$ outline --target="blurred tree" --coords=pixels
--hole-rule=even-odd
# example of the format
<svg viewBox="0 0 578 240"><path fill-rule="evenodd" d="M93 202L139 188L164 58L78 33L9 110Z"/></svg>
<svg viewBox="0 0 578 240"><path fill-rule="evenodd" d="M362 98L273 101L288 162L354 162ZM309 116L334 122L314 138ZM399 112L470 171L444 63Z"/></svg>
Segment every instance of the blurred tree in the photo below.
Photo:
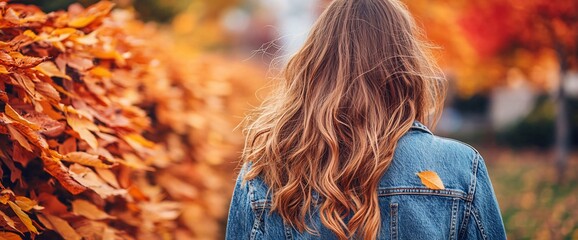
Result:
<svg viewBox="0 0 578 240"><path fill-rule="evenodd" d="M48 12L67 9L70 4L75 3L79 3L86 7L95 3L99 1L97 0L15 0L9 2L13 3L32 4L40 7L44 12Z"/></svg>
<svg viewBox="0 0 578 240"><path fill-rule="evenodd" d="M559 73L556 90L556 131L555 144L557 154L556 159L559 181L563 180L569 152L569 131L568 114L566 94L564 86L569 70L577 67L578 49L578 1L570 0L551 1L547 0L488 0L486 1L469 1L460 18L459 23L482 61L501 61L506 69L516 67L526 71L542 57L544 52L554 52L559 66Z"/></svg>
<svg viewBox="0 0 578 240"><path fill-rule="evenodd" d="M238 0L213 0L209 1L197 0L110 0L122 8L133 7L138 13L140 18L145 21L153 21L165 23L169 22L177 15L188 7L192 3L202 3L203 7L203 13L197 13L203 15L203 17L213 19L220 17L220 14L224 11L238 3ZM75 3L79 3L86 7L100 1L98 0L13 0L12 3L32 4L40 7L45 12L67 9L70 4Z"/></svg>

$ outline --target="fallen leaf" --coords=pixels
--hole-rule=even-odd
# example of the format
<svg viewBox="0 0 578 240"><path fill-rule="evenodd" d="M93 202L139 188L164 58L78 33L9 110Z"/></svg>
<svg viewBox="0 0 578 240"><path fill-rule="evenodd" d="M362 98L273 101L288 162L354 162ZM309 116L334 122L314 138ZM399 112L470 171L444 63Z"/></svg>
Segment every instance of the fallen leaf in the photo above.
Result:
<svg viewBox="0 0 578 240"><path fill-rule="evenodd" d="M47 59L42 58L27 56L25 56L18 52L11 52L10 55L12 57L13 65L20 68L31 68L36 66Z"/></svg>
<svg viewBox="0 0 578 240"><path fill-rule="evenodd" d="M53 229L54 230L60 234L65 240L78 240L82 239L82 236L81 236L76 232L74 228L71 227L69 223L65 220L56 216L48 214L43 214L38 216L40 217L38 218L43 217L52 225Z"/></svg>
<svg viewBox="0 0 578 240"><path fill-rule="evenodd" d="M11 201L8 202L8 203L10 207L19 218L29 231L34 233L38 234L38 230L36 228L33 224L32 221L28 215L24 212L22 210L18 205Z"/></svg>
<svg viewBox="0 0 578 240"><path fill-rule="evenodd" d="M71 80L70 76L67 75L59 69L58 68L52 61L47 61L41 63L37 66L34 68L43 74L49 77L57 77L69 80Z"/></svg>
<svg viewBox="0 0 578 240"><path fill-rule="evenodd" d="M10 73L6 68L4 65L0 65L0 74L6 74Z"/></svg>
<svg viewBox="0 0 578 240"><path fill-rule="evenodd" d="M20 163L24 167L26 167L30 161L36 158L36 154L27 150L23 147L18 142L14 142L13 145L12 152L12 156L13 160Z"/></svg>
<svg viewBox="0 0 578 240"><path fill-rule="evenodd" d="M41 158L44 165L44 168L47 172L58 180L66 190L75 195L80 193L86 190L86 187L81 185L72 178L68 172L68 170L59 160L46 156L42 156Z"/></svg>
<svg viewBox="0 0 578 240"><path fill-rule="evenodd" d="M436 172L432 171L424 171L417 173L417 175L421 180L421 182L427 187L431 189L445 189L444 185L441 179Z"/></svg>
<svg viewBox="0 0 578 240"><path fill-rule="evenodd" d="M39 126L23 117L13 109L10 105L11 104L6 103L5 108L5 114L11 118L11 119L19 122L26 125L34 130L39 130L40 128Z"/></svg>
<svg viewBox="0 0 578 240"><path fill-rule="evenodd" d="M6 125L10 134L11 138L15 140L24 148L30 152L33 152L32 147L26 138L17 130L10 124Z"/></svg>
<svg viewBox="0 0 578 240"><path fill-rule="evenodd" d="M35 88L37 92L37 93L53 101L59 101L61 100L59 92L49 83L45 82L38 82L35 84Z"/></svg>
<svg viewBox="0 0 578 240"><path fill-rule="evenodd" d="M39 204L35 201L26 197L22 196L16 196L14 202L24 211L29 211L32 209L41 210L42 208L37 205Z"/></svg>
<svg viewBox="0 0 578 240"><path fill-rule="evenodd" d="M48 144L44 138L36 131L26 125L19 122L14 122L10 125L18 130L23 135L33 144L37 146L41 149L44 150L48 150L49 148Z"/></svg>
<svg viewBox="0 0 578 240"><path fill-rule="evenodd" d="M116 175L110 169L102 168L95 168L96 173L104 180L109 184L112 186L116 188L120 188Z"/></svg>
<svg viewBox="0 0 578 240"><path fill-rule="evenodd" d="M12 232L4 231L0 231L0 239L5 240L22 240L22 238L17 234Z"/></svg>
<svg viewBox="0 0 578 240"><path fill-rule="evenodd" d="M58 150L61 154L68 154L68 153L77 151L77 148L76 139L72 137L71 137L67 139L63 142L63 143L59 145Z"/></svg>
<svg viewBox="0 0 578 240"><path fill-rule="evenodd" d="M72 212L77 215L83 216L89 219L94 220L114 219L115 217L108 214L100 209L96 206L89 202L85 200L79 199L72 201Z"/></svg>
<svg viewBox="0 0 578 240"><path fill-rule="evenodd" d="M123 196L128 192L124 189L116 189L110 186L103 180L93 171L89 168L75 163L70 166L69 175L81 184L86 187L96 192L101 198L105 199L110 196L117 196L115 195Z"/></svg>
<svg viewBox="0 0 578 240"><path fill-rule="evenodd" d="M98 142L95 136L89 129L92 128L91 126L93 123L88 120L84 118L81 118L74 114L68 116L67 121L69 125L73 130L79 134L80 138L81 139L87 142L90 147L95 151L98 147Z"/></svg>
<svg viewBox="0 0 578 240"><path fill-rule="evenodd" d="M91 166L97 168L110 168L114 165L110 165L103 163L103 161L99 159L100 158L96 155L89 154L84 152L70 152L63 156L63 160L65 161L78 163L87 166Z"/></svg>
<svg viewBox="0 0 578 240"><path fill-rule="evenodd" d="M13 229L18 231L18 229L16 228L14 220L13 220L3 212L1 210L0 212L0 217L2 217L2 218L6 224L12 228Z"/></svg>

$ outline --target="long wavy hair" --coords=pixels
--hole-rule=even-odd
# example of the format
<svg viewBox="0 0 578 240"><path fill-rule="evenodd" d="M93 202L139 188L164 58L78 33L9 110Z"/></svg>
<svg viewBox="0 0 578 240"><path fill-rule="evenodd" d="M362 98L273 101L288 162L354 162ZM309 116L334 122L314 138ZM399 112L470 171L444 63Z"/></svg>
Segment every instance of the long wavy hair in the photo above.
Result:
<svg viewBox="0 0 578 240"><path fill-rule="evenodd" d="M300 231L317 232L305 222L309 212L315 204L314 192L320 197L318 211L322 223L340 239L356 238L375 239L378 235L381 222L377 190L380 179L391 163L398 140L409 130L415 119L429 126L435 125L442 108L445 91L445 79L430 54L429 47L405 6L397 0L334 0L324 11L314 25L304 45L286 64L275 92L253 113L249 115L245 129L246 141L242 158L245 163L251 163L251 167L245 176L245 180L261 177L270 188L272 200L271 211L277 211L284 221Z"/></svg>

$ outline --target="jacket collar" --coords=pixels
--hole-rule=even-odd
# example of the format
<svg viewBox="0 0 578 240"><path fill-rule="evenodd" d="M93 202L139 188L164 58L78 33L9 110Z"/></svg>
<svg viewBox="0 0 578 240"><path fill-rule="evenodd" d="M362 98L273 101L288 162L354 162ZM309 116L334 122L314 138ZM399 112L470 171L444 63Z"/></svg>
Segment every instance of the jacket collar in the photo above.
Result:
<svg viewBox="0 0 578 240"><path fill-rule="evenodd" d="M433 134L425 125L420 122L416 120L415 120L412 125L410 129L411 130L420 130L428 133L433 135Z"/></svg>

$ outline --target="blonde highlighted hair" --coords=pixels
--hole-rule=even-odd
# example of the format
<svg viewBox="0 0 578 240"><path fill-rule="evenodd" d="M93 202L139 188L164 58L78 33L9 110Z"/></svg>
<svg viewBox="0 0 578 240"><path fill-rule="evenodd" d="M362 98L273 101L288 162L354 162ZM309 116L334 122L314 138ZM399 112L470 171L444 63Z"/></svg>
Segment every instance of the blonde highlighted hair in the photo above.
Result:
<svg viewBox="0 0 578 240"><path fill-rule="evenodd" d="M340 239L356 238L375 239L378 235L381 222L377 190L380 179L391 163L398 140L408 131L415 119L431 126L439 118L445 93L445 82L442 74L430 55L427 46L407 9L398 0L335 0L326 8L313 27L304 45L289 61L284 69L276 90L248 120L245 130L246 142L242 157L244 162L250 162L252 167L245 176L245 181L260 176L270 187L272 194L272 211L277 211L284 221L300 231L316 232L306 223L306 217L313 204L313 194L317 192L322 200L318 206L321 222Z"/></svg>

